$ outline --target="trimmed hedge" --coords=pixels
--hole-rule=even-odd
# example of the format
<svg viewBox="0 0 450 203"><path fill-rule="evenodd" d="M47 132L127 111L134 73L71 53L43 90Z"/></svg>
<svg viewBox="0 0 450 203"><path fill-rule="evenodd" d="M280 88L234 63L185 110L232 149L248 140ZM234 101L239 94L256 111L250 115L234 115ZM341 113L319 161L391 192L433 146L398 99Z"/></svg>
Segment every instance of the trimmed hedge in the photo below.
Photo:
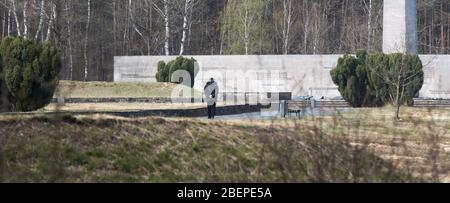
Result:
<svg viewBox="0 0 450 203"><path fill-rule="evenodd" d="M368 90L368 82L366 70L365 65L367 54L364 52L358 52L357 57L345 55L341 58L339 58L337 67L331 72L333 82L337 85L342 96L350 105L356 107L360 107L364 106L367 102Z"/></svg>
<svg viewBox="0 0 450 203"><path fill-rule="evenodd" d="M192 58L186 58L179 56L181 57L178 57L174 60L166 64L163 60L158 63L158 71L156 75L156 78L158 82L171 82L172 74L178 70L185 70L190 73L191 79L191 84L192 88L194 86L195 78L199 71L195 69L196 60ZM174 83L181 83L181 81L177 82Z"/></svg>
<svg viewBox="0 0 450 203"><path fill-rule="evenodd" d="M400 104L405 104L412 105L414 97L417 96L423 85L424 79L423 65L420 59L417 55L397 54L387 54L379 53L369 54L365 51L358 51L357 57L346 55L340 58L337 66L331 73L333 81L337 86L344 99L353 107L375 107L384 105L388 103L396 104L395 98L391 95L403 95L400 97Z"/></svg>
<svg viewBox="0 0 450 203"><path fill-rule="evenodd" d="M6 38L1 41L0 48L0 75L1 89L0 94L2 99L1 106L1 111L33 111L44 107L50 103L53 97L56 88L58 84L58 76L61 65L58 50L53 46L48 43L41 43L21 38Z"/></svg>

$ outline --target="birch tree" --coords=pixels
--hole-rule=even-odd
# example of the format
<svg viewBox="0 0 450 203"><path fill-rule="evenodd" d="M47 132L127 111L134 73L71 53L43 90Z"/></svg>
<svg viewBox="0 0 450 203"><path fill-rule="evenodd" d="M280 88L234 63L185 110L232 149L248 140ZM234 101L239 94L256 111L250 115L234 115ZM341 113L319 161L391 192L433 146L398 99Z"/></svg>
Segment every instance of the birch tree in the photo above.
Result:
<svg viewBox="0 0 450 203"><path fill-rule="evenodd" d="M185 0L185 2L183 14L183 19L182 36L180 46L180 51L179 55L183 55L184 53L185 48L185 44L188 32L190 22L190 14L191 14L194 1L195 0Z"/></svg>
<svg viewBox="0 0 450 203"><path fill-rule="evenodd" d="M23 36L24 38L28 38L28 7L29 1L25 1L24 3L23 12L23 25L24 29Z"/></svg>
<svg viewBox="0 0 450 203"><path fill-rule="evenodd" d="M310 7L309 0L303 0L303 9L304 7L303 17L304 21L303 25L303 52L304 54L308 53L308 39L310 27L311 17Z"/></svg>
<svg viewBox="0 0 450 203"><path fill-rule="evenodd" d="M72 48L73 50L72 43L72 10L71 5L69 5L71 1L69 0L65 0L65 4L66 16L67 36L68 49L69 61L69 79L72 80L73 80L73 71L74 73L73 66L73 53ZM42 8L44 4L42 2L41 7ZM44 2L44 0L40 1L43 2ZM38 36L38 35L39 34L35 35Z"/></svg>
<svg viewBox="0 0 450 203"><path fill-rule="evenodd" d="M89 58L88 52L89 34L91 18L91 0L88 0L87 3L87 16L85 36L84 47L84 60L85 64L84 69L84 81L87 81L88 79Z"/></svg>
<svg viewBox="0 0 450 203"><path fill-rule="evenodd" d="M48 19L47 32L46 36L45 41L50 41L51 37L52 31L53 30L56 16L56 7L55 2L51 1L49 6L50 8L50 13L48 15Z"/></svg>
<svg viewBox="0 0 450 203"><path fill-rule="evenodd" d="M373 23L376 23L375 19L380 19L380 17L382 13L382 6L381 6L383 2L380 0L364 0L363 3L364 9L367 15L367 50L370 52L374 51L375 47L375 34L377 25Z"/></svg>
<svg viewBox="0 0 450 203"><path fill-rule="evenodd" d="M226 11L223 17L223 25L222 29L226 29L224 33L226 37L228 49L227 53L234 54L243 54L247 55L257 53L261 53L263 49L268 47L266 43L270 41L266 37L267 31L267 23L264 19L264 12L269 2L270 1L264 0L239 1L233 0L227 2Z"/></svg>
<svg viewBox="0 0 450 203"><path fill-rule="evenodd" d="M171 32L170 27L170 21L169 4L169 0L164 0L162 1L163 5L163 9L160 8L156 2L153 5L155 9L164 20L165 37L164 38L164 48L165 54L166 56L170 55L170 36Z"/></svg>
<svg viewBox="0 0 450 203"><path fill-rule="evenodd" d="M39 18L38 27L34 37L35 40L38 40L39 36L41 33L43 25L45 14L45 0L41 0L40 7Z"/></svg>
<svg viewBox="0 0 450 203"><path fill-rule="evenodd" d="M147 39L143 34L138 27L137 28L136 22L134 18L133 11L134 10L133 7L132 0L128 0L128 6L129 12L128 10L131 20L131 22L132 26L136 33L140 34L139 35L145 42L147 45Z"/></svg>
<svg viewBox="0 0 450 203"><path fill-rule="evenodd" d="M275 23L277 27L276 31L277 29L278 31L278 27L281 27L279 33L282 45L282 53L285 55L289 54L290 45L291 33L291 28L293 24L293 0L282 0L281 3L277 2L279 4L281 4L279 9L275 9L275 15L274 13ZM282 11L277 11L280 10Z"/></svg>
<svg viewBox="0 0 450 203"><path fill-rule="evenodd" d="M12 9L8 8L7 21L7 36L10 37L11 35L11 21L10 23L11 19L11 10Z"/></svg>
<svg viewBox="0 0 450 203"><path fill-rule="evenodd" d="M139 7L141 7L140 9L136 9L136 1L129 0L128 3L129 13L131 21L131 25L134 32L138 34L139 38L143 40L146 47L146 52L150 54L151 46L151 42L152 35L150 34L152 30L150 29L146 22L142 23L140 23L144 20L140 19L140 20L135 17L135 15L140 15L134 13L146 13L145 16L149 15L148 12L153 12L148 10L149 9L153 9L152 6L153 2L151 1L146 1L140 2ZM138 11L144 11L142 12L136 12ZM146 19L149 21L152 19ZM134 4L132 3L135 2Z"/></svg>
<svg viewBox="0 0 450 203"><path fill-rule="evenodd" d="M16 0L10 0L13 8L13 13L16 25L17 34L18 36L22 36L21 27L20 28L20 23L17 13Z"/></svg>

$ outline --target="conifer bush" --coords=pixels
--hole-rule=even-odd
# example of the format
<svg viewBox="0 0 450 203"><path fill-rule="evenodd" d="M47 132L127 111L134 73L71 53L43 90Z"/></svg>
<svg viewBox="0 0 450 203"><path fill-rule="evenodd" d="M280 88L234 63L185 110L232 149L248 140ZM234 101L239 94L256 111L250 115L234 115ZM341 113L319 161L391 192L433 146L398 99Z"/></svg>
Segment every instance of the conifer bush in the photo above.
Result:
<svg viewBox="0 0 450 203"><path fill-rule="evenodd" d="M198 73L198 70L196 70L195 65L197 61L195 59L191 58L187 58L180 56L166 64L163 60L158 63L158 71L156 75L157 81L160 82L173 82L171 80L173 73L179 70L184 70L188 72L191 78L191 85L193 88L194 84L195 78ZM179 83L183 81L181 81L177 81L174 83Z"/></svg>
<svg viewBox="0 0 450 203"><path fill-rule="evenodd" d="M41 43L21 38L6 38L1 41L0 48L1 67L0 79L2 87L0 91L1 97L3 98L1 103L3 111L17 111L24 112L37 110L44 107L50 103L52 99L58 83L58 76L61 66L60 57L57 49L48 43Z"/></svg>
<svg viewBox="0 0 450 203"><path fill-rule="evenodd" d="M356 57L349 55L345 55L338 60L337 67L331 73L333 81L337 86L343 98L353 107L375 107L384 105L389 103L396 106L403 105L412 105L415 97L417 96L423 85L424 81L424 75L422 62L418 56L398 53L394 54L375 53L369 54L365 51L358 51Z"/></svg>
<svg viewBox="0 0 450 203"><path fill-rule="evenodd" d="M366 53L364 52L358 52L357 57L349 55L345 55L341 58L339 58L337 66L334 70L331 71L332 81L337 85L340 92L342 96L351 106L356 107L360 107L364 106L366 102L368 81L365 67Z"/></svg>

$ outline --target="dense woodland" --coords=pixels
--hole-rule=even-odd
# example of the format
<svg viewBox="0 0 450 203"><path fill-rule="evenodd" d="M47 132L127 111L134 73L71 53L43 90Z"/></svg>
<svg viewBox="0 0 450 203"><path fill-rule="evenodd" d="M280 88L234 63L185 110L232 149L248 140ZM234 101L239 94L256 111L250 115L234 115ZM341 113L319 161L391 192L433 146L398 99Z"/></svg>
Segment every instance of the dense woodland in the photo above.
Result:
<svg viewBox="0 0 450 203"><path fill-rule="evenodd" d="M60 78L85 81L113 79L113 56L118 55L184 55L239 54L325 54L354 53L359 49L365 49L372 52L381 50L383 0L0 0L0 37L16 36L43 41L48 41L61 49L63 67ZM419 26L420 52L424 54L450 54L450 0L419 0Z"/></svg>

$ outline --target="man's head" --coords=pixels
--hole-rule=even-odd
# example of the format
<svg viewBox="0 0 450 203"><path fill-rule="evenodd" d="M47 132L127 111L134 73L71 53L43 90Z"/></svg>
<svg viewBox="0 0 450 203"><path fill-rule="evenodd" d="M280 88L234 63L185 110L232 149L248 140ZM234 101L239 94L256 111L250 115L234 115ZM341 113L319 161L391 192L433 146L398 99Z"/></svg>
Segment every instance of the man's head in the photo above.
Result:
<svg viewBox="0 0 450 203"><path fill-rule="evenodd" d="M214 78L211 78L210 81L213 82L214 82Z"/></svg>

